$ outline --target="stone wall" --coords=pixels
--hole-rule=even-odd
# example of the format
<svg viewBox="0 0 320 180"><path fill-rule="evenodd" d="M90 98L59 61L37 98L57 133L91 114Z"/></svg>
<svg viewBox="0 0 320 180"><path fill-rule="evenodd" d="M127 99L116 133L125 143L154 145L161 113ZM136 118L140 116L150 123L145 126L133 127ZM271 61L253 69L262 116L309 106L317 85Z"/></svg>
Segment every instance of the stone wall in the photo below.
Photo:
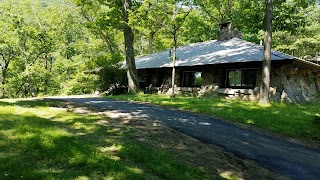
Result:
<svg viewBox="0 0 320 180"><path fill-rule="evenodd" d="M219 25L218 36L218 40L221 41L228 40L236 37L242 39L242 34L241 32L236 30L232 25L231 22L227 22L223 23L220 23Z"/></svg>
<svg viewBox="0 0 320 180"><path fill-rule="evenodd" d="M219 35L218 40L221 41L228 40L236 37L241 39L242 37L242 33L232 28L233 29L223 29L219 30Z"/></svg>
<svg viewBox="0 0 320 180"><path fill-rule="evenodd" d="M274 90L271 97L275 100L282 102L289 103L304 103L316 100L319 98L320 92L319 88L320 80L320 73L315 73L308 69L296 67L291 64L289 65L284 65L278 68L273 68L271 76L271 86Z"/></svg>

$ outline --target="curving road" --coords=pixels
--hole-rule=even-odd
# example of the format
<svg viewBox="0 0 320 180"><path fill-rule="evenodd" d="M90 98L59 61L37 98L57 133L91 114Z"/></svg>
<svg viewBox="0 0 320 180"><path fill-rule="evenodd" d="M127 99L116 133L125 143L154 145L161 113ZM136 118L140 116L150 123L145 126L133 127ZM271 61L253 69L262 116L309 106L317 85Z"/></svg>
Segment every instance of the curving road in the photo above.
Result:
<svg viewBox="0 0 320 180"><path fill-rule="evenodd" d="M315 149L293 143L283 139L259 133L220 121L214 118L176 110L169 109L131 102L113 100L101 98L62 98L65 100L83 103L130 115L146 117L152 120L157 120L166 125L179 131L196 138L204 142L214 144L223 148L226 150L231 152L242 158L251 159L266 168L292 179L320 179L320 149Z"/></svg>

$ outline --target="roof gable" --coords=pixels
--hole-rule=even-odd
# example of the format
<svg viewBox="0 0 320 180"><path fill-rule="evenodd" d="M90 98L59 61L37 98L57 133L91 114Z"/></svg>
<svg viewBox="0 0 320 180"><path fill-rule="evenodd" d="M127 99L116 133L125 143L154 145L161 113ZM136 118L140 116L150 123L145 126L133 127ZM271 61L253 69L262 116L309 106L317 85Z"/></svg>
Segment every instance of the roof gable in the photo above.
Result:
<svg viewBox="0 0 320 180"><path fill-rule="evenodd" d="M178 60L176 62L176 67L189 66L202 65L227 63L248 62L263 61L263 47L237 38L235 38L225 41L221 41L213 40L205 42L197 43L181 46L177 48L177 56ZM136 65L137 69L157 68L166 67L172 67L172 62L169 58L169 50L168 50L137 58L136 59ZM272 51L271 58L273 60L282 60L293 59L293 57L277 51Z"/></svg>

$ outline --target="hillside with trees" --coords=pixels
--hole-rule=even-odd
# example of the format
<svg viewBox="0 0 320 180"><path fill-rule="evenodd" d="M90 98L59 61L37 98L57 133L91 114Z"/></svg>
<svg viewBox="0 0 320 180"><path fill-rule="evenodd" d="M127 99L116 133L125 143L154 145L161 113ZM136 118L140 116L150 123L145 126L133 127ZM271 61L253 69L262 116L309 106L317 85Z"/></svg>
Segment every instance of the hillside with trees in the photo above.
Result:
<svg viewBox="0 0 320 180"><path fill-rule="evenodd" d="M234 27L241 31L244 39L257 44L264 39L263 22L265 11L265 0L235 0L163 0L159 1L149 0L140 1L130 0L106 0L102 1L94 0L0 0L0 59L0 97L5 98L11 98L66 94L80 94L106 91L112 87L120 85L129 85L132 91L138 91L138 80L135 73L134 58L143 55L186 44L205 41L217 38L218 24L227 21L231 21ZM319 1L313 0L302 1L298 0L278 0L273 2L273 49L301 58L318 63L320 56L320 12ZM121 67L124 60L131 71L126 72ZM179 9L173 20L173 11ZM172 31L179 26L176 32Z"/></svg>

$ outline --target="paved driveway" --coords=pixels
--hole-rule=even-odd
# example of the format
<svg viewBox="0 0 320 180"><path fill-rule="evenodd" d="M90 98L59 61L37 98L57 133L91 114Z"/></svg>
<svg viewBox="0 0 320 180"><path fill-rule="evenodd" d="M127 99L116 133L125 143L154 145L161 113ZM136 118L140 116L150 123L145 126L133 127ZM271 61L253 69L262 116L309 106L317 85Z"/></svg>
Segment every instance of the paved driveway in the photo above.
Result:
<svg viewBox="0 0 320 180"><path fill-rule="evenodd" d="M63 99L76 102L83 103L111 110L136 116L140 116L148 118L152 120L157 120L170 127L200 140L206 143L214 144L223 148L226 150L231 152L242 158L250 159L267 168L282 175L288 176L292 179L320 179L320 149L313 149L287 141L283 139L262 134L230 124L218 120L214 118L176 110L172 110L164 108L149 105L130 102L98 98L63 98Z"/></svg>

